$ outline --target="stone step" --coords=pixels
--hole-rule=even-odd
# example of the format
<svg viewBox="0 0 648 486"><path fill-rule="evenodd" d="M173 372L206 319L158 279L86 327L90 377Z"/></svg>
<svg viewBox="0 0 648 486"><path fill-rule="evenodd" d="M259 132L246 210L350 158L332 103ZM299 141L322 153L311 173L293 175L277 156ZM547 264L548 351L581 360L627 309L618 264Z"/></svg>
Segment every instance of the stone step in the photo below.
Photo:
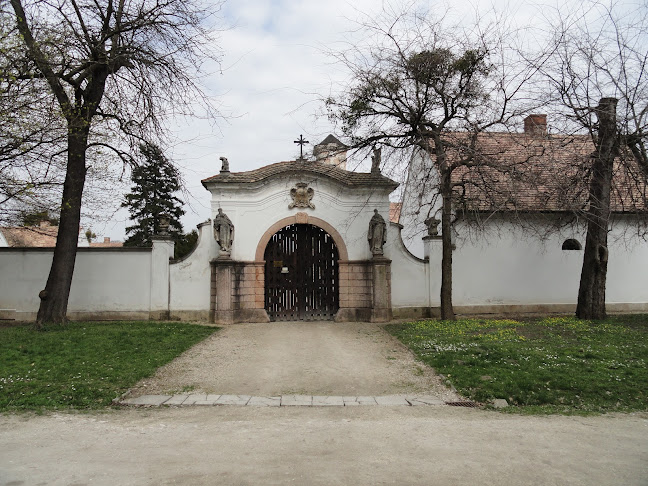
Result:
<svg viewBox="0 0 648 486"><path fill-rule="evenodd" d="M417 395L360 396L326 396L288 395L268 397L255 397L247 395L227 395L196 393L186 393L188 394L164 395L147 395L130 398L124 398L116 402L121 405L132 406L145 406L152 407L165 405L170 406L210 406L225 405L266 407L295 406L432 406L446 405L444 401L433 396Z"/></svg>

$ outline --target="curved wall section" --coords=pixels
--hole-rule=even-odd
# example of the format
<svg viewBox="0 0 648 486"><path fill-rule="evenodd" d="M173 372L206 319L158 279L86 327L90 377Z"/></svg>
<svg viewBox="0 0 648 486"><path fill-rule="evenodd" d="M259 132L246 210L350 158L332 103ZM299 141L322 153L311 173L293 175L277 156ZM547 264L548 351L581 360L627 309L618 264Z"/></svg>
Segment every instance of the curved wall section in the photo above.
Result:
<svg viewBox="0 0 648 486"><path fill-rule="evenodd" d="M402 241L401 232L402 226L395 223L391 223L387 232L387 241L385 250L391 260L391 296L392 310L394 317L429 317L429 280L426 276L428 271L427 261L418 258L409 252Z"/></svg>
<svg viewBox="0 0 648 486"><path fill-rule="evenodd" d="M169 306L172 318L195 320L209 320L211 268L210 261L218 254L217 245L211 233L211 219L198 225L198 241L194 250L183 259L170 263L169 268L170 279L169 294Z"/></svg>

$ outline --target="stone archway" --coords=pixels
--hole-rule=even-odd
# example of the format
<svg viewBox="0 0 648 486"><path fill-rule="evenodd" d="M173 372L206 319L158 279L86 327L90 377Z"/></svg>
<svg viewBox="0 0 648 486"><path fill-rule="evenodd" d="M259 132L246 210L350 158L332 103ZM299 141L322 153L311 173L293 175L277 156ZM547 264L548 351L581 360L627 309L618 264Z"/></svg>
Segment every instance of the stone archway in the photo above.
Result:
<svg viewBox="0 0 648 486"><path fill-rule="evenodd" d="M361 320L383 322L391 320L391 279L390 260L383 258L374 258L367 260L350 260L346 245L339 232L326 221L301 212L276 222L267 229L258 242L254 261L233 261L228 258L219 258L212 260L212 282L210 315L212 322L220 323L239 322L266 322L270 321L266 308L265 289L266 267L265 251L274 235L283 229L292 225L309 225L319 228L331 239L337 250L337 293L339 306L333 318L337 321L356 321Z"/></svg>
<svg viewBox="0 0 648 486"><path fill-rule="evenodd" d="M255 252L255 262L260 264L264 262L264 255L266 247L272 236L282 229L293 224L308 224L316 226L320 228L330 235L334 242L338 250L339 256L339 260L344 262L349 260L348 253L346 245L341 235L335 228L325 221L316 217L310 216L306 213L300 212L293 216L281 219L268 228L260 239Z"/></svg>

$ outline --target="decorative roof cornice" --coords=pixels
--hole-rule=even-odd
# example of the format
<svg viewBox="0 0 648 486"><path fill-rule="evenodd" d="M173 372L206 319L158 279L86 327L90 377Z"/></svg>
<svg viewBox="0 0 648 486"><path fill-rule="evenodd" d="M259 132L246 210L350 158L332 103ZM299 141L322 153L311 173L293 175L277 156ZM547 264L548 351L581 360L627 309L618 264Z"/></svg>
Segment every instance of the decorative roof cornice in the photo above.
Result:
<svg viewBox="0 0 648 486"><path fill-rule="evenodd" d="M392 191L398 187L398 183L380 174L364 173L347 171L331 165L315 162L286 161L273 164L253 170L244 172L232 172L226 175L219 174L202 180L202 184L207 188L212 184L248 184L255 183L285 175L316 175L325 177L349 187L381 187L388 188Z"/></svg>

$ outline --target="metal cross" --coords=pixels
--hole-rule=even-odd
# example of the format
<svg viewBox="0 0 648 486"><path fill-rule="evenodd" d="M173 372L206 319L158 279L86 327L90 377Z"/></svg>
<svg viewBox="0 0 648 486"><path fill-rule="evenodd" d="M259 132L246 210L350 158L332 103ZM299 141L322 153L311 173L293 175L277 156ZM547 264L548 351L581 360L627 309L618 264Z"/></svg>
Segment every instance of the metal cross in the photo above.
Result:
<svg viewBox="0 0 648 486"><path fill-rule="evenodd" d="M304 139L302 134L300 134L299 140L293 142L300 145L300 159L298 160L302 161L304 160L303 155L303 145L307 143L309 143L309 141Z"/></svg>

